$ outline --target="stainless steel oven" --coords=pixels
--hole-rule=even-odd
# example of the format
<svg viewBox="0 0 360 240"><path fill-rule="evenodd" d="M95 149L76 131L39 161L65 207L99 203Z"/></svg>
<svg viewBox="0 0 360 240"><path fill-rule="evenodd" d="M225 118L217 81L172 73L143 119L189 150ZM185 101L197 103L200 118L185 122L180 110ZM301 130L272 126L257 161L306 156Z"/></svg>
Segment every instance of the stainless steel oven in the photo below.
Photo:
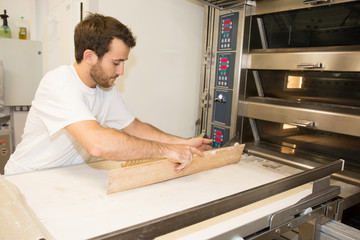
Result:
<svg viewBox="0 0 360 240"><path fill-rule="evenodd" d="M240 141L249 143L246 149L257 153L275 151L287 156L304 156L315 161L319 159L344 159L346 171L342 173L343 178L359 185L360 152L360 1L258 1L255 9L249 18L249 42L244 51L243 58L243 73L240 79L238 110L240 129L239 133ZM303 164L298 159L298 165Z"/></svg>
<svg viewBox="0 0 360 240"><path fill-rule="evenodd" d="M261 157L302 169L310 169L342 159L345 163L345 170L340 173L333 174L332 178L360 187L360 2L351 0L271 0L241 1L199 0L208 4L205 20L204 39L204 56L199 107L198 133L213 139L213 147L221 147L237 142L246 144L245 152L250 155ZM359 210L360 196L357 192L345 208Z"/></svg>

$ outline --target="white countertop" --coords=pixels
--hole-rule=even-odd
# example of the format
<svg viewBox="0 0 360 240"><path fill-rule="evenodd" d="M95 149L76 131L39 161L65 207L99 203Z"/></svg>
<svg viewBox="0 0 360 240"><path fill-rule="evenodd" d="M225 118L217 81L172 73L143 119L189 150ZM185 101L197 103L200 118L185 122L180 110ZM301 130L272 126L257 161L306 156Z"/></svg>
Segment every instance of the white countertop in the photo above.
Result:
<svg viewBox="0 0 360 240"><path fill-rule="evenodd" d="M251 159L245 154L239 163L226 166L156 184L109 195L106 195L106 190L108 171L92 167L102 163L87 164L9 176L4 178L17 186L28 204L45 227L57 239L84 239L98 236L186 209L239 192L282 178L290 173L282 168L290 168L272 163L272 165L262 160Z"/></svg>

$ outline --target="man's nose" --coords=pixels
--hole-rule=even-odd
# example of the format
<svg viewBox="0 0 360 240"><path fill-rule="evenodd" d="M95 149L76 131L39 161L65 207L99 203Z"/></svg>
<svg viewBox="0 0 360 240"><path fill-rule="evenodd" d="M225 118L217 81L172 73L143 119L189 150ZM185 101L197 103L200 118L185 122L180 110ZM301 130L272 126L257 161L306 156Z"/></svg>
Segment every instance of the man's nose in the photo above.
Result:
<svg viewBox="0 0 360 240"><path fill-rule="evenodd" d="M124 64L122 61L118 66L116 70L116 74L119 75L123 75L124 73Z"/></svg>

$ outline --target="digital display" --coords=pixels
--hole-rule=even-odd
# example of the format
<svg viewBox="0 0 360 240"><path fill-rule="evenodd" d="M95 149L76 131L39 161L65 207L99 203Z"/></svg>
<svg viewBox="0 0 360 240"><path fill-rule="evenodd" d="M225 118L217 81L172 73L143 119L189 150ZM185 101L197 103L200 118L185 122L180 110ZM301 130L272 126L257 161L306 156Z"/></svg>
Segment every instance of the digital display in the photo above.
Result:
<svg viewBox="0 0 360 240"><path fill-rule="evenodd" d="M219 34L218 49L220 50L224 50L228 49L235 50L237 42L236 41L236 32L234 32L234 30L236 31L237 30L238 20L238 13L230 13L232 14L228 14L220 16L219 29Z"/></svg>
<svg viewBox="0 0 360 240"><path fill-rule="evenodd" d="M212 134L213 136L213 143L212 147L215 148L220 148L224 143L224 139L228 139L227 134L228 136L228 130L224 129L221 129L213 128Z"/></svg>
<svg viewBox="0 0 360 240"><path fill-rule="evenodd" d="M233 53L226 53L222 54L217 55L217 63L216 82L216 86L230 87L231 89L232 85L232 80L233 72L232 74L233 68L233 63L235 60L234 58L235 54Z"/></svg>
<svg viewBox="0 0 360 240"><path fill-rule="evenodd" d="M221 62L220 69L222 70L226 70L228 67L227 62L228 64L228 58L224 57L225 58L221 58ZM223 73L222 71L221 73Z"/></svg>
<svg viewBox="0 0 360 240"><path fill-rule="evenodd" d="M224 142L228 141L229 129L225 129L214 127L212 129L212 136L213 142L212 147L215 148L221 148L224 143Z"/></svg>

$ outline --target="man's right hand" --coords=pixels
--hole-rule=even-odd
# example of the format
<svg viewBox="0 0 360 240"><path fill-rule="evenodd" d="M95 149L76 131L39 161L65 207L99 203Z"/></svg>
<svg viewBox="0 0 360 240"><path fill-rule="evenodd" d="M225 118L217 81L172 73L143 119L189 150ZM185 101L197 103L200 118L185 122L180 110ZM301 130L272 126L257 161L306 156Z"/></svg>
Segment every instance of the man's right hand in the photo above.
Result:
<svg viewBox="0 0 360 240"><path fill-rule="evenodd" d="M168 151L166 155L169 161L179 164L175 167L175 172L180 172L186 170L192 162L193 160L193 154L199 155L200 156L204 156L203 152L199 149L195 147L187 145L173 144L169 144L167 149Z"/></svg>

